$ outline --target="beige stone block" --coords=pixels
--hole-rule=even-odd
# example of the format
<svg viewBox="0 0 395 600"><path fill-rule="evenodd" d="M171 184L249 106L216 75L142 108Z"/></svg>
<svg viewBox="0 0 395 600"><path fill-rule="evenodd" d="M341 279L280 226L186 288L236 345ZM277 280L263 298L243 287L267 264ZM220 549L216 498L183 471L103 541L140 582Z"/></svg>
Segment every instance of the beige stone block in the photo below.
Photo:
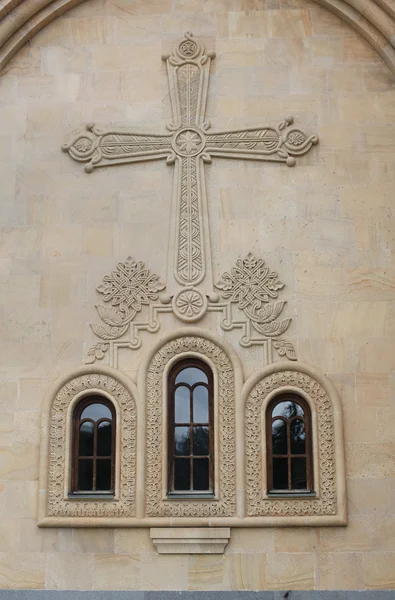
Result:
<svg viewBox="0 0 395 600"><path fill-rule="evenodd" d="M395 588L395 553L370 553L362 556L363 576L363 583L365 588L370 589L391 589Z"/></svg>
<svg viewBox="0 0 395 600"><path fill-rule="evenodd" d="M89 69L92 54L96 47L84 47L72 45L69 47L63 47L58 44L57 46L40 47L41 63L41 75L48 76L55 76L61 73L67 73L74 72L81 73ZM48 107L50 113L52 107ZM36 108L40 111L40 106Z"/></svg>
<svg viewBox="0 0 395 600"><path fill-rule="evenodd" d="M386 331L388 310L388 304L385 302L344 302L337 304L329 332L330 337L362 336L373 337L382 337L386 335Z"/></svg>
<svg viewBox="0 0 395 600"><path fill-rule="evenodd" d="M38 256L41 250L42 232L34 227L14 227L2 232L0 243L0 257L12 257L13 259L22 258L26 259L27 258L31 259Z"/></svg>
<svg viewBox="0 0 395 600"><path fill-rule="evenodd" d="M188 578L188 590L222 590L230 588L229 569L228 571L227 560L225 555L189 555Z"/></svg>
<svg viewBox="0 0 395 600"><path fill-rule="evenodd" d="M327 36L351 35L350 28L348 24L340 20L338 16L328 11L323 11L321 7L311 6L309 10L310 18L312 26L312 34L314 37Z"/></svg>
<svg viewBox="0 0 395 600"><path fill-rule="evenodd" d="M271 35L275 37L303 37L311 35L311 24L309 10L293 10L287 10L271 11L267 14L270 20Z"/></svg>
<svg viewBox="0 0 395 600"><path fill-rule="evenodd" d="M188 589L188 557L184 555L175 557L170 555L146 554L140 555L140 582L139 589L150 590L184 590Z"/></svg>
<svg viewBox="0 0 395 600"><path fill-rule="evenodd" d="M313 553L271 553L267 555L267 583L268 589L300 589L304 590L313 589L315 580L314 569L315 558Z"/></svg>
<svg viewBox="0 0 395 600"><path fill-rule="evenodd" d="M43 255L49 258L65 258L71 256L78 256L81 252L82 248L83 232L81 225L69 225L67 226L56 226L46 229L43 233Z"/></svg>
<svg viewBox="0 0 395 600"><path fill-rule="evenodd" d="M51 386L55 382L55 377L50 379L44 377L35 379L22 377L20 379L19 388L18 409L25 411L27 410L40 411L42 404L47 393ZM17 399L16 395L14 401L15 403Z"/></svg>
<svg viewBox="0 0 395 600"><path fill-rule="evenodd" d="M383 442L395 442L395 407L392 406L388 408L379 408L377 411L377 434L378 438Z"/></svg>
<svg viewBox="0 0 395 600"><path fill-rule="evenodd" d="M317 588L325 590L336 589L361 589L362 585L362 575L361 554L356 554L349 552L329 553L319 553L317 556Z"/></svg>
<svg viewBox="0 0 395 600"><path fill-rule="evenodd" d="M372 338L365 340L359 340L359 358L358 365L356 370L361 372L376 373L391 372L395 367L395 357L392 352L393 346L392 341L386 337L384 338Z"/></svg>
<svg viewBox="0 0 395 600"><path fill-rule="evenodd" d="M48 313L42 310L33 308L22 310L19 306L9 307L0 306L0 332L3 342L20 343L32 343L49 342L51 338L51 327Z"/></svg>
<svg viewBox="0 0 395 600"><path fill-rule="evenodd" d="M346 442L358 442L362 441L367 442L376 442L377 440L376 414L377 410L374 406L364 406L362 407L354 403L352 404L347 404L343 403L344 419L344 436Z"/></svg>
<svg viewBox="0 0 395 600"><path fill-rule="evenodd" d="M142 529L114 529L114 552L117 554L130 554L134 553L145 554L153 554L156 552L150 536L150 529L140 528Z"/></svg>
<svg viewBox="0 0 395 600"><path fill-rule="evenodd" d="M31 307L38 306L39 302L40 288L40 276L35 274L28 275L14 275L0 276L0 297L2 300L1 304L7 304L11 306L24 304L28 304Z"/></svg>
<svg viewBox="0 0 395 600"><path fill-rule="evenodd" d="M54 271L44 275L41 280L40 302L40 306L44 308L61 308L69 306L70 302L70 278L68 274Z"/></svg>
<svg viewBox="0 0 395 600"><path fill-rule="evenodd" d="M11 413L2 414L2 418L0 422L0 447L3 448L12 446L13 442L14 434L14 419Z"/></svg>
<svg viewBox="0 0 395 600"><path fill-rule="evenodd" d="M99 16L89 16L91 17L77 18L79 19L74 18L70 19L70 33L72 42L71 46L86 46L106 43L106 19Z"/></svg>
<svg viewBox="0 0 395 600"><path fill-rule="evenodd" d="M386 123L376 123L375 128L368 124L361 126L362 145L371 151L380 152L394 151L394 135L395 127Z"/></svg>
<svg viewBox="0 0 395 600"><path fill-rule="evenodd" d="M350 299L357 300L382 300L391 300L395 299L395 274L393 270L376 268L377 269L369 269L360 267L349 271L348 276L348 287Z"/></svg>
<svg viewBox="0 0 395 600"><path fill-rule="evenodd" d="M59 530L59 552L84 553L106 554L109 555L114 552L114 531L111 529L103 529L80 528L76 529L65 529Z"/></svg>
<svg viewBox="0 0 395 600"><path fill-rule="evenodd" d="M320 299L338 297L344 296L346 292L346 279L344 271L340 268L320 267L314 267L304 268L297 267L295 270L295 292L310 299L315 298Z"/></svg>
<svg viewBox="0 0 395 600"><path fill-rule="evenodd" d="M374 527L372 537L372 548L374 552L395 552L395 515L377 515L374 521Z"/></svg>
<svg viewBox="0 0 395 600"><path fill-rule="evenodd" d="M352 93L356 94L362 92L363 89L362 67L354 64L350 65L345 63L345 64L338 66L328 73L328 83L329 89L332 93L336 93L336 90L342 90L342 93ZM344 132L345 136L349 136L351 129L347 126Z"/></svg>
<svg viewBox="0 0 395 600"><path fill-rule="evenodd" d="M14 414L14 443L18 445L28 444L39 447L40 441L41 417L40 412L26 411L16 411Z"/></svg>
<svg viewBox="0 0 395 600"><path fill-rule="evenodd" d="M348 511L350 515L357 515L366 518L366 515L384 515L388 513L392 513L391 498L391 481L383 479L348 479L347 483Z"/></svg>
<svg viewBox="0 0 395 600"><path fill-rule="evenodd" d="M153 40L155 43L163 38L164 22L164 17L153 18L149 15L136 15L131 18L126 19L117 17L108 16L105 20L105 27L106 43L115 45L124 44L129 44L131 40L141 40L145 42Z"/></svg>
<svg viewBox="0 0 395 600"><path fill-rule="evenodd" d="M47 553L45 585L46 589L54 589L63 590L67 589L82 590L91 590L93 583L93 554L77 553L67 554L69 553Z"/></svg>
<svg viewBox="0 0 395 600"><path fill-rule="evenodd" d="M221 37L239 38L249 36L247 37L259 38L270 35L271 29L269 20L265 14L251 12L239 13L235 12L223 16L219 21L219 32Z"/></svg>
<svg viewBox="0 0 395 600"><path fill-rule="evenodd" d="M374 98L369 97L362 97L356 94L354 95L347 95L339 97L339 106L341 118L343 121L360 120L372 120L375 116L375 107Z"/></svg>
<svg viewBox="0 0 395 600"><path fill-rule="evenodd" d="M138 554L132 555L101 554L94 557L94 589L120 590L147 589L146 587L141 588L139 584L140 560Z"/></svg>
<svg viewBox="0 0 395 600"><path fill-rule="evenodd" d="M367 66L363 69L362 76L364 89L369 92L389 92L395 90L395 85L393 77L389 69L380 61L377 65Z"/></svg>
<svg viewBox="0 0 395 600"><path fill-rule="evenodd" d="M266 579L266 554L260 554L256 553L252 554L246 553L241 554L231 554L226 556L228 566L230 581L230 590L263 590L267 588Z"/></svg>
<svg viewBox="0 0 395 600"><path fill-rule="evenodd" d="M342 47L341 38L327 36L329 37L312 37L310 41L311 55L311 59L313 64L327 67L327 71L331 71L328 67L332 67L339 63L342 59L343 50Z"/></svg>
<svg viewBox="0 0 395 600"><path fill-rule="evenodd" d="M55 88L56 85L55 78L51 76L38 76L34 77L25 77L20 79L19 82L18 95L20 100L28 101L37 101L48 102L54 98Z"/></svg>
<svg viewBox="0 0 395 600"><path fill-rule="evenodd" d="M349 31L349 35L345 35L342 42L343 52L343 61L349 63L359 63L363 64L370 63L375 63L380 64L380 60L377 53L367 41L360 36Z"/></svg>
<svg viewBox="0 0 395 600"><path fill-rule="evenodd" d="M6 517L4 515L0 521L0 552L12 553L20 551L29 551L31 550L18 548L19 543L20 523L20 518Z"/></svg>
<svg viewBox="0 0 395 600"><path fill-rule="evenodd" d="M112 228L88 228L84 230L83 247L84 252L90 256L112 256L113 244L113 235Z"/></svg>
<svg viewBox="0 0 395 600"><path fill-rule="evenodd" d="M369 478L386 478L395 476L395 461L393 460L395 449L395 444L354 442L346 444L346 470L348 478Z"/></svg>
<svg viewBox="0 0 395 600"><path fill-rule="evenodd" d="M136 0L132 6L128 0L111 0L106 3L106 14L124 17L127 15L146 14L153 15L169 13L172 9L172 0Z"/></svg>
<svg viewBox="0 0 395 600"><path fill-rule="evenodd" d="M362 374L357 374L356 379L356 396L357 404L361 406L386 406L390 404L389 389L389 385L388 376L385 374L375 374L364 373Z"/></svg>
<svg viewBox="0 0 395 600"><path fill-rule="evenodd" d="M354 552L369 552L372 548L372 536L374 532L375 526L373 518L364 515L359 517L354 516L349 518L347 527L341 528L330 527L326 528L320 528L319 532L320 544L320 551L325 552L337 552L341 553Z"/></svg>
<svg viewBox="0 0 395 600"><path fill-rule="evenodd" d="M0 585L2 589L26 589L31 590L44 589L45 585L45 555L41 553L31 553L27 552L21 553L8 553L2 552L0 555Z"/></svg>
<svg viewBox="0 0 395 600"><path fill-rule="evenodd" d="M313 552L317 550L319 539L318 530L314 529L293 528L277 528L274 532L274 551L282 553L290 553Z"/></svg>
<svg viewBox="0 0 395 600"><path fill-rule="evenodd" d="M58 531L55 529L46 529L37 527L37 518L21 518L19 521L20 533L18 543L20 553L21 552L54 552L58 551Z"/></svg>
<svg viewBox="0 0 395 600"><path fill-rule="evenodd" d="M226 554L240 554L249 553L247 554L257 553L262 554L273 551L273 539L274 533L271 528L248 528L244 529L240 528L232 528L230 541L226 549Z"/></svg>

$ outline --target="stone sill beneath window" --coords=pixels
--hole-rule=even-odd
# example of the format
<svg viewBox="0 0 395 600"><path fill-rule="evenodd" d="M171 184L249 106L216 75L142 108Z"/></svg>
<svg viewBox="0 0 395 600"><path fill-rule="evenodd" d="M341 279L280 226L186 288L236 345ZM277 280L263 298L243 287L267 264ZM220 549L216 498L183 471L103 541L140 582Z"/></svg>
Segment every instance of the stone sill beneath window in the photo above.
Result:
<svg viewBox="0 0 395 600"><path fill-rule="evenodd" d="M184 527L179 527L175 528L150 528L150 536L159 554L223 554L226 546L230 538L230 528L226 527L198 527L194 528Z"/></svg>
<svg viewBox="0 0 395 600"><path fill-rule="evenodd" d="M90 500L94 501L99 500L107 500L111 501L115 500L115 498L114 494L110 494L96 493L92 492L94 493L84 494L80 494L76 493L70 494L67 497L68 500Z"/></svg>
<svg viewBox="0 0 395 600"><path fill-rule="evenodd" d="M284 499L293 498L302 498L300 497L312 498L316 497L316 492L312 492L304 491L299 492L294 490L290 490L288 491L268 492L267 495L268 498L280 498Z"/></svg>

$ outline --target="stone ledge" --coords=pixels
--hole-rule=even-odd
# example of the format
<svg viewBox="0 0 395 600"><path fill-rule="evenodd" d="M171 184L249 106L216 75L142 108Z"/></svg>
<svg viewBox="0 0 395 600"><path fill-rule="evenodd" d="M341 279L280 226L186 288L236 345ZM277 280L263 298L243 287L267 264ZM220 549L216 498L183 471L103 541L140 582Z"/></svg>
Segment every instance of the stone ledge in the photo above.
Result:
<svg viewBox="0 0 395 600"><path fill-rule="evenodd" d="M226 546L230 538L230 528L225 527L217 528L200 528L150 528L150 536L159 554L223 554Z"/></svg>

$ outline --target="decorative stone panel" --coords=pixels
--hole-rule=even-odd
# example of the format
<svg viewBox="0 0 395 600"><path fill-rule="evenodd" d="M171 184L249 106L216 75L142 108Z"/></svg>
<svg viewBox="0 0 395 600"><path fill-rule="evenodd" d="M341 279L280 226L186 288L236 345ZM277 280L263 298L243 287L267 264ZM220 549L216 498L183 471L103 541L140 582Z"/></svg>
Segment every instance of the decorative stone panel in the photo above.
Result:
<svg viewBox="0 0 395 600"><path fill-rule="evenodd" d="M270 368L260 377L256 376L246 398L245 412L246 500L246 517L301 517L302 521L304 517L345 515L344 454L340 402L333 387L327 379L312 368L296 363L278 363ZM266 483L266 462L263 453L266 446L266 407L270 400L286 391L292 391L304 398L310 405L313 417L313 461L316 466L315 471L318 475L316 483L316 496L271 497L267 494ZM327 385L323 386L323 379Z"/></svg>
<svg viewBox="0 0 395 600"><path fill-rule="evenodd" d="M236 501L236 448L235 425L235 380L232 364L226 353L212 341L196 335L179 337L164 344L151 359L147 372L146 413L146 517L228 517L235 515ZM173 358L186 356L189 352L205 360L209 359L217 373L217 382L218 421L214 424L219 431L218 460L219 478L219 488L216 492L216 498L192 500L186 499L181 500L162 498L163 485L162 478L162 458L164 454L166 441L163 437L163 424L164 372L166 367Z"/></svg>
<svg viewBox="0 0 395 600"><path fill-rule="evenodd" d="M72 378L59 389L53 400L50 412L50 425L48 480L48 492L47 515L51 517L129 517L135 515L136 445L136 408L134 399L126 387L114 377L100 372L90 372ZM100 394L101 392L114 403L117 414L117 436L120 436L116 454L116 479L119 483L114 498L105 499L73 497L66 494L69 487L69 459L66 440L71 437L72 415L72 406L77 398L86 396L90 393Z"/></svg>

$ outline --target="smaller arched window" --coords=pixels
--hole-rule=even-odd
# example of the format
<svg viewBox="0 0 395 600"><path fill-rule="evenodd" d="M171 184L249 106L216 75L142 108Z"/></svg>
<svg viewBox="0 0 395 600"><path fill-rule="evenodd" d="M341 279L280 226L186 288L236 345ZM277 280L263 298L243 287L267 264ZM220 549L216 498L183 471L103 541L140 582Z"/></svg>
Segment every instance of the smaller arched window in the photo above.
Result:
<svg viewBox="0 0 395 600"><path fill-rule="evenodd" d="M214 494L214 431L213 408L213 380L212 373L208 366L201 361L191 359L180 362L170 371L168 394L169 401L168 438L168 483L169 494Z"/></svg>
<svg viewBox="0 0 395 600"><path fill-rule="evenodd" d="M73 419L72 469L71 486L72 493L102 493L109 494L114 493L115 481L115 411L111 402L99 395L90 395L79 402L74 410Z"/></svg>
<svg viewBox="0 0 395 600"><path fill-rule="evenodd" d="M267 429L267 458L268 492L313 492L313 471L311 425L311 412L307 402L295 394L283 394L268 404L266 417Z"/></svg>

